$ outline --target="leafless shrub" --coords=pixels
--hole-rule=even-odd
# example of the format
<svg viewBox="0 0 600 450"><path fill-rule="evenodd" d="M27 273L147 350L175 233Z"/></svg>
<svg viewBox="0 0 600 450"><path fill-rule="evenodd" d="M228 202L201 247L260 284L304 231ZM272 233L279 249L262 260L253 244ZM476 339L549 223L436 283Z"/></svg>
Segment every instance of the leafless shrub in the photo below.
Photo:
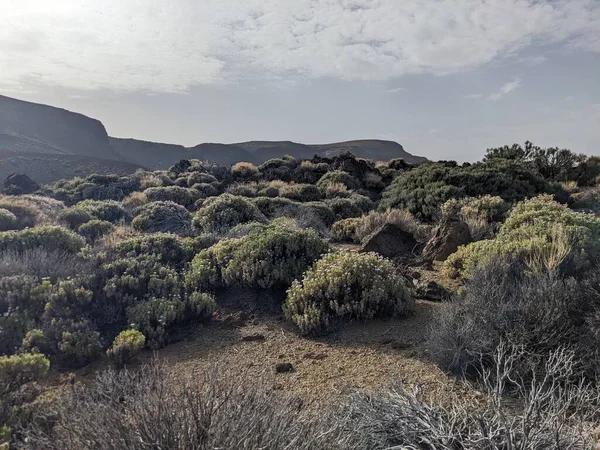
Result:
<svg viewBox="0 0 600 450"><path fill-rule="evenodd" d="M374 395L355 394L347 399L345 409L353 419L353 429L367 440L365 448L376 450L391 449L497 450L588 449L593 445L593 426L598 417L598 393L590 386L580 383L567 383L575 372L572 353L562 348L547 354L542 372L531 371L526 378L515 378L515 366L528 356L520 348L501 343L490 356L494 361L495 371L484 371L477 386L485 395L478 399L471 395L447 395L442 401L426 402L421 392L408 390L399 384Z"/></svg>
<svg viewBox="0 0 600 450"><path fill-rule="evenodd" d="M84 274L91 270L90 263L83 259L70 253L55 251L51 251L41 248L35 248L19 252L10 251L0 253L0 277L10 276L23 274L43 278L47 277L52 280L65 279L78 275Z"/></svg>
<svg viewBox="0 0 600 450"><path fill-rule="evenodd" d="M214 367L198 376L191 375L175 380L164 366L155 363L138 371L103 372L90 387L75 387L58 407L40 411L34 423L45 423L42 417L59 418L50 430L34 425L23 432L24 438L18 448L25 449L48 450L118 449L122 450L163 449L167 450L210 449L244 449L335 450L364 448L359 442L359 437L343 429L343 422L332 421L328 412L322 410L320 418L311 414L302 406L302 402L287 396L278 394L260 382L248 383L243 373L226 375Z"/></svg>
<svg viewBox="0 0 600 450"><path fill-rule="evenodd" d="M599 304L598 290L581 281L560 278L556 273L548 272L536 275L527 273L525 262L501 258L481 267L477 268L460 295L442 306L431 324L427 345L433 360L444 369L460 375L472 375L481 369L482 355L489 355L504 338L517 345L522 345L532 355L545 355L562 346L569 346L575 353L579 376L598 376L597 340L593 326L588 324Z"/></svg>

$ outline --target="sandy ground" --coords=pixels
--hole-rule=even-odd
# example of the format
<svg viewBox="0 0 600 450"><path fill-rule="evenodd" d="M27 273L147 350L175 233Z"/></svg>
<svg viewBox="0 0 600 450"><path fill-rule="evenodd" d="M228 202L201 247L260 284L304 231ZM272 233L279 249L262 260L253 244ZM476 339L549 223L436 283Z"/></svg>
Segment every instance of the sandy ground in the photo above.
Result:
<svg viewBox="0 0 600 450"><path fill-rule="evenodd" d="M263 377L273 384L273 389L278 389L301 398L307 403L317 404L326 401L350 388L372 391L393 381L401 381L410 387L418 387L427 397L431 395L437 396L447 389L459 389L458 385L427 360L421 345L430 318L439 304L422 301L418 301L413 314L406 318L351 323L324 337L310 338L299 336L292 326L276 316L270 315L248 317L244 326L215 322L197 328L184 340L170 345L158 352L158 357L168 361L168 365L176 374L195 373L203 370L212 364L217 364L220 370L242 372L246 378ZM276 373L276 365L280 363L291 363L293 370L287 373ZM139 359L143 362L152 358L151 352L147 352Z"/></svg>

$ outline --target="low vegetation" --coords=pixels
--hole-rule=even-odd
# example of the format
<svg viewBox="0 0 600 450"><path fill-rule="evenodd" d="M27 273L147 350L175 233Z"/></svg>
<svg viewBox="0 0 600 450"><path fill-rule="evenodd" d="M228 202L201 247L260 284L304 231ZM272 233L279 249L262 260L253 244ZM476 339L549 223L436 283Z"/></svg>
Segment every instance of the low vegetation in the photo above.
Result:
<svg viewBox="0 0 600 450"><path fill-rule="evenodd" d="M140 171L126 176L98 175L59 181L30 195L0 195L0 448L47 449L132 448L413 449L587 449L596 444L593 430L600 417L598 390L600 330L600 228L598 192L599 159L556 148L544 149L528 144L489 149L483 161L472 164L441 161L412 166L401 160L374 163L348 154L302 161L286 156L256 166L242 161L229 168L196 160L179 162L165 171ZM418 331L419 341L406 353L384 351L389 361L407 356L430 362L455 378L466 394L439 400L394 382L380 391L340 393L329 407L314 409L237 371L210 370L174 381L168 367L148 360L144 354L185 338L197 327L218 327L263 315L287 322L282 332L306 335L302 340L334 339L342 345L348 322L403 321L424 304L432 311ZM101 366L109 362L114 369L99 372L96 381L65 383L66 371ZM383 226L410 242L410 254L401 254L406 245L388 245L395 237L381 232ZM397 252L388 259L366 251L366 244ZM458 244L449 230L457 224L471 236ZM427 248L444 253L444 263L425 258Z"/></svg>

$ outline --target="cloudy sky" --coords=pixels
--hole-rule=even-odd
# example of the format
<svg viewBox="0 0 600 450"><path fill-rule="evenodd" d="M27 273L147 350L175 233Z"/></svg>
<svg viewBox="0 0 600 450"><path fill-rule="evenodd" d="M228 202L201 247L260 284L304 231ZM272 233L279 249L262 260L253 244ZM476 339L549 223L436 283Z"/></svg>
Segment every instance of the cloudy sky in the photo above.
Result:
<svg viewBox="0 0 600 450"><path fill-rule="evenodd" d="M192 145L202 142L231 142L259 139L319 143L364 138L390 139L402 143L407 151L434 159L479 160L487 147L531 140L542 146L564 146L583 153L600 154L600 0L52 0L0 0L0 93L75 110L103 121L110 135Z"/></svg>

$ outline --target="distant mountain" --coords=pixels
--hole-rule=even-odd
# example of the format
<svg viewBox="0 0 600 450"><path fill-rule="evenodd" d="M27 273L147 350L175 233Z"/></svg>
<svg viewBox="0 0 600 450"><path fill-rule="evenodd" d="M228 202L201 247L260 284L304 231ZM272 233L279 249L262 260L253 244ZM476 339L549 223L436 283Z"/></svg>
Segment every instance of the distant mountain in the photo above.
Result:
<svg viewBox="0 0 600 450"><path fill-rule="evenodd" d="M156 169L165 169L182 159L199 159L227 165L242 161L260 164L270 159L290 155L297 159L309 159L316 155L323 157L331 157L349 150L357 156L374 160L387 160L399 157L412 164L424 162L427 158L411 155L397 142L378 140L359 140L328 144L304 144L287 141L253 141L231 144L205 143L190 147L172 144L149 142L140 140L109 137L104 126L100 121L62 109L0 96L0 156L5 155L7 159L0 161L0 177L4 177L9 170L28 173L34 180L43 183L77 175L83 176L93 173L129 173L139 168ZM27 169L29 159L32 170Z"/></svg>
<svg viewBox="0 0 600 450"><path fill-rule="evenodd" d="M59 108L19 100L4 96L0 96L0 135L11 136L18 141L20 151L42 152L94 157L106 159L120 159L118 154L110 146L108 135L102 123L97 120Z"/></svg>

